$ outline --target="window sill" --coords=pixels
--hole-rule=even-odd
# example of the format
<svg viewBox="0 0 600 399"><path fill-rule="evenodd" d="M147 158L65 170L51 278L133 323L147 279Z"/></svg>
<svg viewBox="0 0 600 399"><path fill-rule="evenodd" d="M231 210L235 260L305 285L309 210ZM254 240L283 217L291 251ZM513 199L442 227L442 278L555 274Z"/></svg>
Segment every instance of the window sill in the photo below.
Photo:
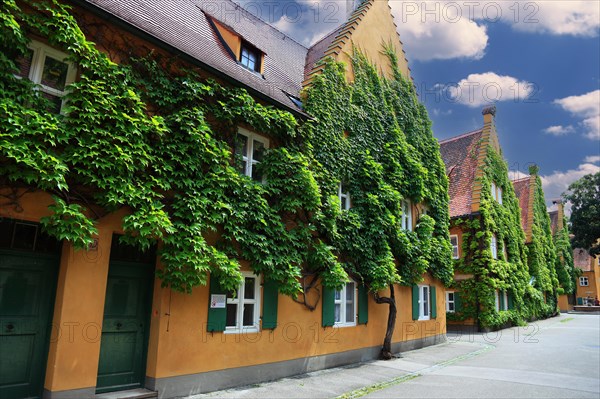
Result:
<svg viewBox="0 0 600 399"><path fill-rule="evenodd" d="M347 327L355 327L357 325L356 322L352 322L354 323L334 323L334 326L332 327L338 327L342 328Z"/></svg>
<svg viewBox="0 0 600 399"><path fill-rule="evenodd" d="M226 328L226 330L222 333L227 334L242 334L255 333L259 333L260 331L261 330L257 327L245 327L241 329L237 328Z"/></svg>
<svg viewBox="0 0 600 399"><path fill-rule="evenodd" d="M430 320L430 316L426 316L424 317L418 317L420 318L416 321L426 321Z"/></svg>

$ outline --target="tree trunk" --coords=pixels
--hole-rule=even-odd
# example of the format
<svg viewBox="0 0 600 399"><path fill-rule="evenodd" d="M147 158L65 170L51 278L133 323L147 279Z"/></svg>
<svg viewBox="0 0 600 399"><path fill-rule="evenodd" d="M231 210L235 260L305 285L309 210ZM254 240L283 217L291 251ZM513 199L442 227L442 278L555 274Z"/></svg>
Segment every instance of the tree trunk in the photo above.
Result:
<svg viewBox="0 0 600 399"><path fill-rule="evenodd" d="M379 297L376 293L375 298L376 303L380 304L384 304L384 303L389 305L389 312L388 317L387 328L381 352L381 358L384 360L389 360L393 358L391 347L393 333L395 328L395 324L397 312L394 289L393 284L390 284L390 297Z"/></svg>

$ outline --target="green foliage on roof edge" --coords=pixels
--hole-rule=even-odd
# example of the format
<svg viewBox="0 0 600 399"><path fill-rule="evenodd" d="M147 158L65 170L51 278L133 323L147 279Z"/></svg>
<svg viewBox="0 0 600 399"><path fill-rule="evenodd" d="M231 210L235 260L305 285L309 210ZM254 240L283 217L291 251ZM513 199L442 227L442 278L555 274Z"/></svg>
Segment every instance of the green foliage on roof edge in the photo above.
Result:
<svg viewBox="0 0 600 399"><path fill-rule="evenodd" d="M502 157L490 146L487 151L482 182L480 216L471 219L461 218L452 223L463 228L462 258L454 262L459 273L473 274L474 278L455 282L454 286L459 290L462 306L458 313L448 315L448 320L460 320L473 319L478 320L482 328L498 328L508 324L521 325L527 321L551 316L558 311L558 295L569 289L569 277L563 278L563 271L556 272L559 267L556 256L557 252L551 232L550 221L546 208L540 177L536 175L534 191L534 209L531 244L525 245L525 234L521 226L521 213L518 199L515 194L513 185L508 176L508 167ZM511 297L512 309L495 311L495 290L501 292L506 291ZM491 186L492 182L502 189L503 204L498 203L491 195ZM497 259L493 259L490 247L493 233L497 237ZM564 272L568 273L568 267L560 267Z"/></svg>
<svg viewBox="0 0 600 399"><path fill-rule="evenodd" d="M53 193L52 215L41 219L44 230L58 238L71 241L76 248L87 248L97 231L96 219L104 213L126 207L131 211L123 219L124 241L145 249L160 241L161 270L157 271L164 285L185 293L206 282L207 271L217 275L224 289L233 290L241 280L240 262L247 261L251 269L278 283L281 293L294 296L303 290L298 279L304 272L319 273L327 287L340 287L351 274L377 291L397 281L409 284L419 281L426 270L449 284L452 274L448 237L447 184L443 166L424 107L418 103L412 85L404 81L397 70L395 80L380 79L372 66L358 54L353 64L358 78L354 87L342 82L342 65L331 63L307 94L307 109L320 119L300 126L290 113L259 104L244 89L224 87L158 57L133 58L126 64L117 65L88 42L68 8L55 0L29 4L36 12L26 14L11 0L0 5L1 22L0 47L0 180L3 187L26 187ZM81 72L77 82L70 85L65 115L54 115L45 111L47 105L29 80L16 78L15 58L26 51L29 31L47 38L50 45L66 52ZM239 125L247 125L278 143L259 165L268 177L266 184L258 184L237 172L231 151ZM428 203L431 216L421 216L415 233L400 230L401 198ZM340 211L336 185L343 179L349 186L354 207L349 211ZM324 102L321 109L317 100L333 96L341 103ZM350 132L349 139L343 139L344 130Z"/></svg>

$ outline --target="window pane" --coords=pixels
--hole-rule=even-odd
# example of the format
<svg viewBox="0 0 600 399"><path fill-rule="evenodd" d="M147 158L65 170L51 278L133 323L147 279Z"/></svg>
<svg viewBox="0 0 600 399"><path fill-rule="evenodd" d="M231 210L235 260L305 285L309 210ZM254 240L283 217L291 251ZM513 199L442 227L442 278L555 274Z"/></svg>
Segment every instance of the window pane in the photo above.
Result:
<svg viewBox="0 0 600 399"><path fill-rule="evenodd" d="M347 283L346 288L346 322L354 322L354 284L352 283Z"/></svg>
<svg viewBox="0 0 600 399"><path fill-rule="evenodd" d="M237 304L227 304L226 325L228 327L236 327L237 325L236 318L237 320Z"/></svg>
<svg viewBox="0 0 600 399"><path fill-rule="evenodd" d="M265 147L263 143L256 140L254 140L253 143L253 153L252 157L253 161L257 161L258 162L262 161L264 157Z"/></svg>
<svg viewBox="0 0 600 399"><path fill-rule="evenodd" d="M247 156L247 152L248 138L245 136L241 134L237 134L236 139L236 144L235 151L237 155L243 156Z"/></svg>
<svg viewBox="0 0 600 399"><path fill-rule="evenodd" d="M337 301L341 300L341 291L335 291L334 298Z"/></svg>
<svg viewBox="0 0 600 399"><path fill-rule="evenodd" d="M17 74L22 77L29 77L29 73L30 73L33 56L33 50L29 49L28 49L26 54L24 56L20 56L15 60L18 68L19 68L19 72Z"/></svg>
<svg viewBox="0 0 600 399"><path fill-rule="evenodd" d="M15 227L13 241L13 249L31 250L35 249L34 248L38 229L37 225L31 224L20 223L16 222Z"/></svg>
<svg viewBox="0 0 600 399"><path fill-rule="evenodd" d="M41 79L41 84L61 91L65 88L68 65L61 61L55 59L49 56L46 56Z"/></svg>
<svg viewBox="0 0 600 399"><path fill-rule="evenodd" d="M254 299L255 297L255 278L251 277L246 277L245 279L244 294L244 298L247 299Z"/></svg>
<svg viewBox="0 0 600 399"><path fill-rule="evenodd" d="M452 292L448 293L448 301L454 301L454 294L455 293Z"/></svg>
<svg viewBox="0 0 600 399"><path fill-rule="evenodd" d="M336 323L341 322L341 305L340 303L336 303L335 306L335 321Z"/></svg>
<svg viewBox="0 0 600 399"><path fill-rule="evenodd" d="M429 291L428 287L423 287L423 299L422 297L423 303L423 316L429 316Z"/></svg>
<svg viewBox="0 0 600 399"><path fill-rule="evenodd" d="M341 208L342 210L346 210L348 209L348 205L346 196L344 195L343 194L340 198L341 202Z"/></svg>
<svg viewBox="0 0 600 399"><path fill-rule="evenodd" d="M448 303L448 307L449 311L453 312L455 310L455 306L453 302L452 303Z"/></svg>
<svg viewBox="0 0 600 399"><path fill-rule="evenodd" d="M254 304L244 304L243 313L243 326L253 326L254 324Z"/></svg>

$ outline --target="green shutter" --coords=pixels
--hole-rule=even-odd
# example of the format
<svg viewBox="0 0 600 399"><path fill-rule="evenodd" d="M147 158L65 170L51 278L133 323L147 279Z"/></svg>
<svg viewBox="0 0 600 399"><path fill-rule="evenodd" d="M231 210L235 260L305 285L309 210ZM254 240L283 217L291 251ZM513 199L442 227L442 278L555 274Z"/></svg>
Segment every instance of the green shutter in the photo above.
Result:
<svg viewBox="0 0 600 399"><path fill-rule="evenodd" d="M431 317L435 319L437 316L437 308L436 291L436 287L434 286L430 286L430 305L431 309L430 313Z"/></svg>
<svg viewBox="0 0 600 399"><path fill-rule="evenodd" d="M505 310L504 295L504 291L499 291L499 309L501 310Z"/></svg>
<svg viewBox="0 0 600 399"><path fill-rule="evenodd" d="M262 329L275 329L277 326L278 298L278 287L276 283L272 281L265 281L263 287L263 296L262 319Z"/></svg>
<svg viewBox="0 0 600 399"><path fill-rule="evenodd" d="M335 322L335 307L334 290L329 288L323 287L322 304L322 326L325 327L329 326L333 326Z"/></svg>
<svg viewBox="0 0 600 399"><path fill-rule="evenodd" d="M461 311L462 305L461 297L459 292L455 291L454 294L454 301L455 313L457 313Z"/></svg>
<svg viewBox="0 0 600 399"><path fill-rule="evenodd" d="M414 320L418 320L419 318L419 288L417 285L413 285L412 288L412 319Z"/></svg>
<svg viewBox="0 0 600 399"><path fill-rule="evenodd" d="M362 284L358 286L358 324L368 324L368 288Z"/></svg>
<svg viewBox="0 0 600 399"><path fill-rule="evenodd" d="M227 311L226 307L224 308L211 308L211 295L226 295L226 293L220 286L218 279L211 274L209 283L210 285L209 289L208 310L207 331L211 332L218 331L224 331L226 326L226 315Z"/></svg>
<svg viewBox="0 0 600 399"><path fill-rule="evenodd" d="M508 302L507 307L508 305L508 310L513 310L514 308L513 296L512 292L509 292L508 295Z"/></svg>
<svg viewBox="0 0 600 399"><path fill-rule="evenodd" d="M581 297L577 297L577 305L582 306L583 306L583 298Z"/></svg>

